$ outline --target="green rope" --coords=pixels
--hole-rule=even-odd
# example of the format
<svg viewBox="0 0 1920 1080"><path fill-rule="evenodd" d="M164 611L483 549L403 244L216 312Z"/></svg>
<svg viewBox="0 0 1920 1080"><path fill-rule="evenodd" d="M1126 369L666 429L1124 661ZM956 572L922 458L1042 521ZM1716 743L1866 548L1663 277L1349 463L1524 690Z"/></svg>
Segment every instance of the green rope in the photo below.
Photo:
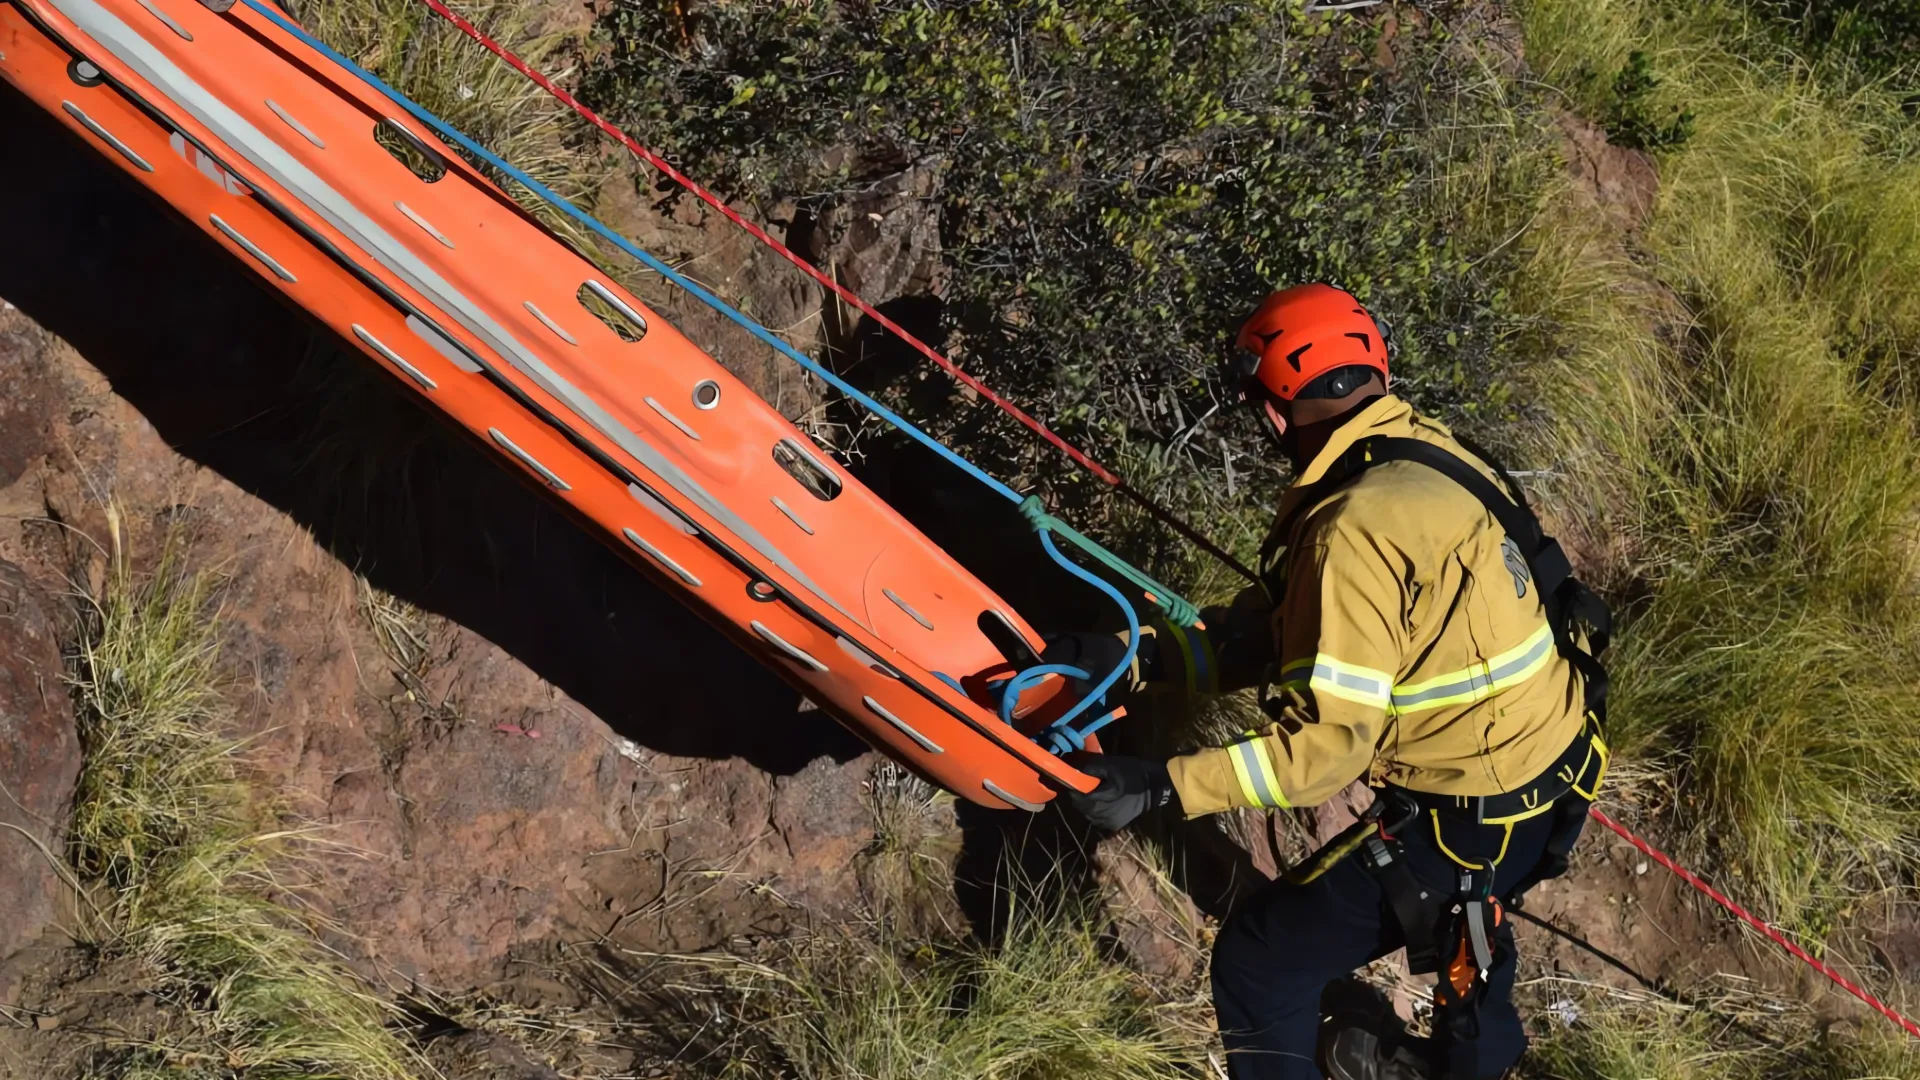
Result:
<svg viewBox="0 0 1920 1080"><path fill-rule="evenodd" d="M1036 532L1051 532L1068 540L1140 590L1173 621L1183 626L1196 627L1201 625L1199 611L1193 604L1049 513L1038 496L1029 496L1019 504L1019 512Z"/></svg>

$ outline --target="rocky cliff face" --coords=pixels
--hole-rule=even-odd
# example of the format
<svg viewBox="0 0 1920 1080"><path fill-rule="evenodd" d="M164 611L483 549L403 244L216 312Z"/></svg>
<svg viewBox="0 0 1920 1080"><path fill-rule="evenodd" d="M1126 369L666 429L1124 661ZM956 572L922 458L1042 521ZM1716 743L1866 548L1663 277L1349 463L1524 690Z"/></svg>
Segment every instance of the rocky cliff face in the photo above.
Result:
<svg viewBox="0 0 1920 1080"><path fill-rule="evenodd" d="M37 166L0 173L0 298L0 622L0 819L54 846L79 757L53 626L80 583L100 573L105 505L118 505L136 557L157 555L164 534L183 535L194 561L222 577L223 669L262 777L349 853L328 861L318 899L345 930L339 946L382 981L456 989L499 979L513 961L583 940L639 949L696 949L849 907L860 893L854 858L873 838L862 745L546 504L255 285L243 268L102 166L97 156L10 93L0 94L0 125ZM11 828L0 842L0 907L0 958L55 918L56 882L39 853Z"/></svg>
<svg viewBox="0 0 1920 1080"><path fill-rule="evenodd" d="M64 886L49 855L60 850L81 759L58 643L54 601L14 564L0 560L0 914L0 1003L5 1003L16 993L14 970L33 959L25 953L60 921ZM0 425L12 410L0 404Z"/></svg>

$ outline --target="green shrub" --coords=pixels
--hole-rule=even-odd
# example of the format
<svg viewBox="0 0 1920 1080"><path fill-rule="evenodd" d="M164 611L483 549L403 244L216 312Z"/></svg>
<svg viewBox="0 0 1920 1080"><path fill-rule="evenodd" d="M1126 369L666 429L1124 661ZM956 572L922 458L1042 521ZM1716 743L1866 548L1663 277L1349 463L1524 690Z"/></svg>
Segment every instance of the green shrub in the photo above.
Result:
<svg viewBox="0 0 1920 1080"><path fill-rule="evenodd" d="M945 342L966 365L1096 455L1148 474L1141 486L1191 511L1243 547L1257 541L1275 485L1270 451L1241 418L1221 415L1216 372L1232 330L1271 285L1326 278L1353 289L1399 329L1401 386L1431 409L1484 424L1512 413L1505 374L1514 322L1503 286L1512 250L1503 244L1529 208L1510 194L1531 189L1539 162L1501 87L1439 21L1409 10L1397 21L1305 14L1301 0L985 0L963 2L748 0L683 7L654 0L619 0L597 25L606 52L583 77L581 95L697 174L751 199L791 198L818 214L877 176L911 165L936 175ZM987 408L967 408L940 382L932 399L893 394L903 407L993 471L1085 509L1099 488ZM1131 532L1132 551L1154 553L1129 520L1092 523L1097 532Z"/></svg>
<svg viewBox="0 0 1920 1080"><path fill-rule="evenodd" d="M1615 76L1612 84L1613 104L1604 122L1611 141L1615 144L1637 149L1657 149L1678 146L1692 134L1694 116L1677 105L1669 106L1666 115L1662 115L1649 105L1649 100L1660 84L1645 51L1630 52L1627 62Z"/></svg>

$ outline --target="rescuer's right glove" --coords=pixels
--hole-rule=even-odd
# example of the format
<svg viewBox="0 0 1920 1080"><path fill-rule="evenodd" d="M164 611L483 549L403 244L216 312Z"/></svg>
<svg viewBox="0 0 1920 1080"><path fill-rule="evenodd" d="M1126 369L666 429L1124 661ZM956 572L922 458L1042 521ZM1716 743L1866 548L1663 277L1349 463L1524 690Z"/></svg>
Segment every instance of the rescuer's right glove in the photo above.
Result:
<svg viewBox="0 0 1920 1080"><path fill-rule="evenodd" d="M1077 753L1066 757L1067 763L1101 782L1092 792L1082 793L1069 790L1064 796L1078 813L1097 828L1110 833L1123 828L1143 813L1175 801L1175 791L1166 762L1107 754Z"/></svg>

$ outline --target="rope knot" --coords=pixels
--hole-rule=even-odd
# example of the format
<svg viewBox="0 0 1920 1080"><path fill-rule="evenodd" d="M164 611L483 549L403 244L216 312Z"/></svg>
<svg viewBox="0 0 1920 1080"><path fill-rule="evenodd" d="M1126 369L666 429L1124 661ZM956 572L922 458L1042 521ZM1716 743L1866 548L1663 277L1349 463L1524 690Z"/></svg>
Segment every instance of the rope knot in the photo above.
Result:
<svg viewBox="0 0 1920 1080"><path fill-rule="evenodd" d="M1060 521L1047 512L1044 502L1038 495L1029 495L1018 504L1018 511L1031 528L1037 532L1055 530Z"/></svg>

